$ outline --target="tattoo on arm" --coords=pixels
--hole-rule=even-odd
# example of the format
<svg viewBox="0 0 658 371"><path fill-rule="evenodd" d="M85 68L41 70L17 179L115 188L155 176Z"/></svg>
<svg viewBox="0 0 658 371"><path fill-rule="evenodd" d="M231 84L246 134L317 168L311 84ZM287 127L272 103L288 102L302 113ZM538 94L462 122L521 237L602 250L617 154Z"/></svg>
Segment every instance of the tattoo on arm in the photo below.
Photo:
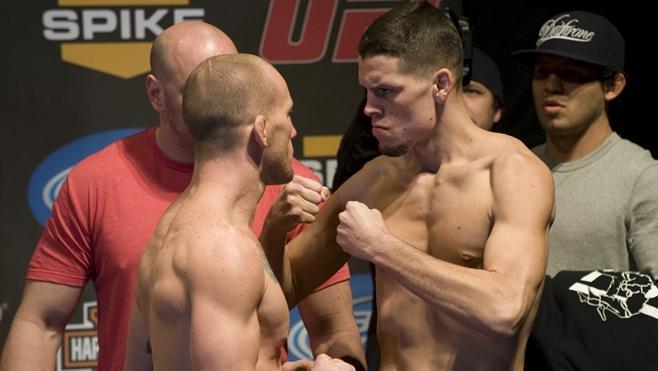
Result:
<svg viewBox="0 0 658 371"><path fill-rule="evenodd" d="M263 262L264 270L278 285L278 281L267 259L268 258L263 258Z"/></svg>

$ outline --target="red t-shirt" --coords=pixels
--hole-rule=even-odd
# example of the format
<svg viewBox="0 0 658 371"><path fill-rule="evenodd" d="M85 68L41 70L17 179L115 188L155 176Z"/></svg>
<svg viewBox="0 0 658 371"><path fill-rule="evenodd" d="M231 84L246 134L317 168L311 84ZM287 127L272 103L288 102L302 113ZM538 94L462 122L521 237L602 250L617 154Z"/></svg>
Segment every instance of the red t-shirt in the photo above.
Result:
<svg viewBox="0 0 658 371"><path fill-rule="evenodd" d="M27 278L82 288L88 280L93 280L96 293L97 303L99 352L98 371L122 370L126 349L128 324L133 298L139 258L163 212L188 185L192 175L193 165L176 162L166 157L155 142L155 128L150 128L114 143L81 161L69 174L61 189L28 268ZM283 186L268 186L256 209L254 221L254 233L260 233L265 216ZM314 173L295 160L293 166L295 173L318 180ZM349 279L349 271L345 265L325 285Z"/></svg>

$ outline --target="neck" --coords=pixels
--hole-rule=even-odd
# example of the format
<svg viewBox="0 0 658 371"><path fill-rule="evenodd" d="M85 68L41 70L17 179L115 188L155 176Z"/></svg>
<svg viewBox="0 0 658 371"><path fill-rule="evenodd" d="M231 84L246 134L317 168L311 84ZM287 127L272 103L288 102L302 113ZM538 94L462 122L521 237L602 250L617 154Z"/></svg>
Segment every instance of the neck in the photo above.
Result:
<svg viewBox="0 0 658 371"><path fill-rule="evenodd" d="M219 210L218 215L232 224L245 225L251 225L256 206L264 190L264 185L260 179L258 167L243 154L235 153L223 154L215 158L195 161L194 171L190 185L188 189L191 196L197 195L210 202Z"/></svg>
<svg viewBox="0 0 658 371"><path fill-rule="evenodd" d="M190 163L194 162L194 154L193 149L190 143L185 142L185 140L168 125L163 125L161 119L161 124L156 129L155 136L158 147L171 159L183 163Z"/></svg>
<svg viewBox="0 0 658 371"><path fill-rule="evenodd" d="M418 161L421 169L431 172L436 172L443 164L462 161L469 158L474 149L473 144L478 135L477 131L483 131L475 125L470 118L461 98L460 94L451 94L444 106L436 106L436 123L429 139L413 146L412 154Z"/></svg>
<svg viewBox="0 0 658 371"><path fill-rule="evenodd" d="M546 155L550 161L560 163L568 162L577 160L586 156L596 149L613 133L609 123L608 117L604 115L591 123L584 131L573 134L563 135L548 133L546 135Z"/></svg>

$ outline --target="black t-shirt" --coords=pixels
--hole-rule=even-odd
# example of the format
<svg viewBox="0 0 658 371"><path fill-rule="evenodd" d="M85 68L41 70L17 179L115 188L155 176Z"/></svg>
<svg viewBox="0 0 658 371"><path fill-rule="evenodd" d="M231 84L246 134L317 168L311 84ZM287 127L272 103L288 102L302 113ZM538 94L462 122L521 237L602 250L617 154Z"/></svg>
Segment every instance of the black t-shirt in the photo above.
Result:
<svg viewBox="0 0 658 371"><path fill-rule="evenodd" d="M635 272L598 271L561 271L554 278L546 277L541 303L526 350L526 370L552 370L567 371L571 370L658 371L658 289L652 276Z"/></svg>

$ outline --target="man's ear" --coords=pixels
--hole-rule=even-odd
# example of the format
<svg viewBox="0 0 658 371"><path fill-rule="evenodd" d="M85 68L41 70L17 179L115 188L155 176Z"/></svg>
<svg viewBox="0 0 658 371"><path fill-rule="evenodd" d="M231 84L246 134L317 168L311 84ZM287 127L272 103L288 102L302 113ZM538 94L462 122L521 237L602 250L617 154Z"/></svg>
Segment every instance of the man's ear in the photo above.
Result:
<svg viewBox="0 0 658 371"><path fill-rule="evenodd" d="M448 68L442 68L435 72L433 79L433 96L436 102L440 104L445 104L446 101L449 94L454 87L454 75Z"/></svg>
<svg viewBox="0 0 658 371"><path fill-rule="evenodd" d="M153 108L157 112L162 112L165 106L164 97L164 88L160 80L156 76L152 74L148 74L146 78L146 88L147 96Z"/></svg>
<svg viewBox="0 0 658 371"><path fill-rule="evenodd" d="M617 98L621 94L625 87L626 83L626 79L624 73L618 73L614 75L614 76L603 82L604 92L604 97L607 103Z"/></svg>
<svg viewBox="0 0 658 371"><path fill-rule="evenodd" d="M496 108L494 112L493 119L493 123L496 124L499 122L502 117L502 109L500 108Z"/></svg>
<svg viewBox="0 0 658 371"><path fill-rule="evenodd" d="M256 141L262 148L266 148L268 146L267 139L267 123L265 117L261 115L257 115L254 121L253 133Z"/></svg>

